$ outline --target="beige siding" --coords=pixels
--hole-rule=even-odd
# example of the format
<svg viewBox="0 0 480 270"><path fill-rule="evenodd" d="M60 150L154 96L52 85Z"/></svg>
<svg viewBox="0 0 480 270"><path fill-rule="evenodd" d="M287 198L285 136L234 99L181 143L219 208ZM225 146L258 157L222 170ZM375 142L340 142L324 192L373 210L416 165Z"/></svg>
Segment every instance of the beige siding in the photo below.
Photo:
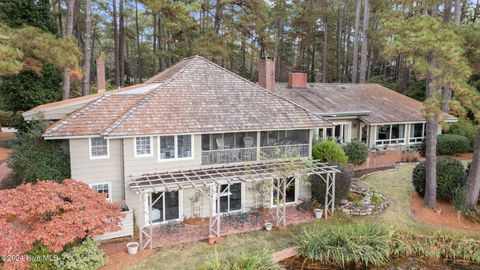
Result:
<svg viewBox="0 0 480 270"><path fill-rule="evenodd" d="M109 158L101 159L90 159L89 138L83 139L70 139L70 157L72 178L79 181L89 184L110 182L111 184L112 201L118 201L123 199L121 155L121 140L119 139L109 140L109 150L110 154Z"/></svg>

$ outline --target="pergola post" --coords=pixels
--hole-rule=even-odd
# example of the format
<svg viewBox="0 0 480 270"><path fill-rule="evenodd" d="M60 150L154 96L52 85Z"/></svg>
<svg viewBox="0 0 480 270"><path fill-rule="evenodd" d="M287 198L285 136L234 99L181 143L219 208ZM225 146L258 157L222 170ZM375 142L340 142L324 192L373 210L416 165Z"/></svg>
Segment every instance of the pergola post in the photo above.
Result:
<svg viewBox="0 0 480 270"><path fill-rule="evenodd" d="M139 207L140 205L139 216L140 219L139 224L140 224L139 231L139 238L140 246L143 250L144 249L143 242L143 233L145 221L145 210L144 202L143 197L144 199L143 193L140 193L139 196Z"/></svg>
<svg viewBox="0 0 480 270"><path fill-rule="evenodd" d="M148 194L148 198L149 216L149 240L148 240L150 244L150 249L154 248L153 247L153 233L152 210L152 193L150 193Z"/></svg>
<svg viewBox="0 0 480 270"><path fill-rule="evenodd" d="M326 176L326 180L322 177L326 184L325 206L325 219L327 219L329 215L333 215L335 206L335 172L328 172Z"/></svg>
<svg viewBox="0 0 480 270"><path fill-rule="evenodd" d="M209 235L214 235L218 237L220 237L220 229L221 231L220 222L220 200L221 186L217 184L216 184L212 186L212 193L210 197L210 208L209 229Z"/></svg>

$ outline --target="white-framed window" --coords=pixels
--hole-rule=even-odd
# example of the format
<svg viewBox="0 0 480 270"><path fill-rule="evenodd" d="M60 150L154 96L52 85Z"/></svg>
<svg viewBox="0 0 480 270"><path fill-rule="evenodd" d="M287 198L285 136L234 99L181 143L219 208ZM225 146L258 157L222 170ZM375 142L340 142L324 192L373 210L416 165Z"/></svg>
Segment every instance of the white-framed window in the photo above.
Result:
<svg viewBox="0 0 480 270"><path fill-rule="evenodd" d="M425 123L415 123L410 125L410 130L409 143L418 144L418 143L422 143L425 138L426 131L425 128Z"/></svg>
<svg viewBox="0 0 480 270"><path fill-rule="evenodd" d="M111 193L111 183L109 182L105 182L107 183L98 183L90 184L90 188L91 188L104 195L108 201L112 202Z"/></svg>
<svg viewBox="0 0 480 270"><path fill-rule="evenodd" d="M297 179L293 179L294 180L291 183L286 189L285 203L288 204L293 204L298 201L298 196ZM278 187L278 181L274 179L273 183L272 192L271 202L272 206L276 206L277 204L276 197L277 199L277 194L276 187ZM287 183L292 180L292 178L285 179Z"/></svg>
<svg viewBox="0 0 480 270"><path fill-rule="evenodd" d="M375 144L378 145L386 145L405 144L405 124L389 124L387 125L377 125L376 128L377 132L376 133L376 139Z"/></svg>
<svg viewBox="0 0 480 270"><path fill-rule="evenodd" d="M320 140L333 139L340 143L345 143L350 142L351 136L351 123L335 123L335 126L333 127L320 128L318 131L318 139Z"/></svg>
<svg viewBox="0 0 480 270"><path fill-rule="evenodd" d="M148 136L144 137L135 137L135 145L134 149L135 153L135 157L150 157L153 155L152 146L152 137Z"/></svg>
<svg viewBox="0 0 480 270"><path fill-rule="evenodd" d="M235 183L233 184L227 184L221 185L220 189L220 212L225 213L239 211L242 209L242 183Z"/></svg>
<svg viewBox="0 0 480 270"><path fill-rule="evenodd" d="M101 137L93 137L89 139L89 145L90 151L89 149L90 155L90 159L94 159L109 158L109 140Z"/></svg>
<svg viewBox="0 0 480 270"><path fill-rule="evenodd" d="M189 134L190 135L181 135L163 136L159 136L158 143L159 141L159 160L161 161L181 159L193 159L193 135Z"/></svg>

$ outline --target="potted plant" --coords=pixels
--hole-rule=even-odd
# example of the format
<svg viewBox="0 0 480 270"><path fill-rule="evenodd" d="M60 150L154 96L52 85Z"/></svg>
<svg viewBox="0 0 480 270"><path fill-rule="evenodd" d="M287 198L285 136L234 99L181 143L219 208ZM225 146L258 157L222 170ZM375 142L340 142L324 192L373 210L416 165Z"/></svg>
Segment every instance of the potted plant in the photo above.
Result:
<svg viewBox="0 0 480 270"><path fill-rule="evenodd" d="M323 215L323 210L319 208L315 208L314 210L314 214L316 219L321 219Z"/></svg>
<svg viewBox="0 0 480 270"><path fill-rule="evenodd" d="M212 245L216 243L216 239L217 240L215 235L209 235L208 238L208 242L211 246Z"/></svg>
<svg viewBox="0 0 480 270"><path fill-rule="evenodd" d="M139 246L139 243L135 242L130 242L128 243L127 244L127 249L129 254L133 255L137 254Z"/></svg>
<svg viewBox="0 0 480 270"><path fill-rule="evenodd" d="M271 223L265 223L264 225L266 230L269 231L271 231L273 226L273 224Z"/></svg>

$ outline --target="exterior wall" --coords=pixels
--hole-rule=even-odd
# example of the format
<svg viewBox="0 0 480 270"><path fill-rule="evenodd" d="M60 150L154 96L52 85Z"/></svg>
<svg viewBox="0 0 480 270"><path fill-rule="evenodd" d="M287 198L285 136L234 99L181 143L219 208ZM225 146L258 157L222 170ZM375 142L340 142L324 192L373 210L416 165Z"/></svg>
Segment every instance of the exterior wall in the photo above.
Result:
<svg viewBox="0 0 480 270"><path fill-rule="evenodd" d="M111 191L112 201L119 201L123 200L122 160L121 149L121 139L115 139L109 140L109 158L101 159L90 159L89 138L83 138L81 139L70 139L70 153L71 175L73 179L89 184L100 183L111 183Z"/></svg>
<svg viewBox="0 0 480 270"><path fill-rule="evenodd" d="M101 183L110 183L112 201L119 201L124 200L137 219L139 227L144 223L145 219L139 216L145 212L145 203L140 201L140 195L128 188L129 184L127 179L131 176L136 176L148 173L153 173L162 171L186 169L194 169L202 166L201 135L193 135L193 158L189 159L177 160L159 161L158 144L158 136L152 136L152 155L148 157L135 157L135 138L109 139L109 158L99 159L90 159L90 147L88 138L76 139L70 139L70 153L72 178L88 184ZM192 189L188 189L179 192L180 206L180 219L191 217L198 214L203 217L209 217L209 207L210 202L207 197L203 197L194 205L200 208L200 213L194 213L191 199L198 190ZM253 183L244 183L242 186L242 196L243 210L247 211L257 206L254 199L252 188ZM309 185L305 184L305 180L301 180L296 184L296 189L297 198L310 198L310 189ZM270 207L272 200L270 191L265 197L264 207ZM310 137L313 141L315 129L310 130ZM309 153L311 154L311 143Z"/></svg>

